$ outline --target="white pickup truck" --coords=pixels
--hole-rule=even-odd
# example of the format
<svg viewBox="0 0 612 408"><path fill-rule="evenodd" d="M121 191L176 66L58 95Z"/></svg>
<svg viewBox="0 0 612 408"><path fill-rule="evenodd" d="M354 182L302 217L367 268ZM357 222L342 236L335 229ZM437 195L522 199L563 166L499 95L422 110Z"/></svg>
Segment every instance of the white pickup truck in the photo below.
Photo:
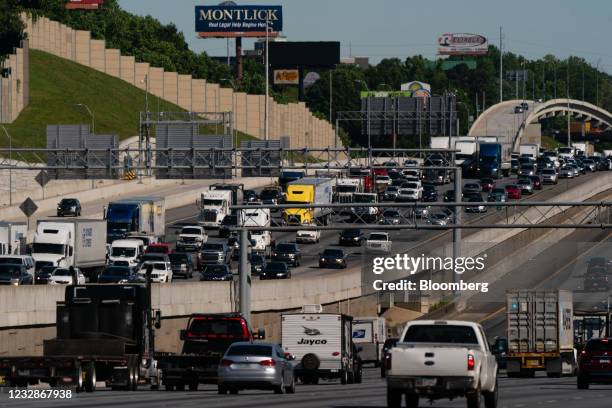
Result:
<svg viewBox="0 0 612 408"><path fill-rule="evenodd" d="M389 408L401 407L402 395L406 394L406 408L418 407L419 398L425 398L431 401L446 398L467 397L467 408L480 408L484 402L485 408L496 408L498 395L497 380L498 367L495 357L490 351L486 337L481 326L473 322L455 321L422 321L408 322L397 345L390 350L390 357L387 361L387 400Z"/></svg>
<svg viewBox="0 0 612 408"><path fill-rule="evenodd" d="M388 233L384 232L371 232L366 241L366 251L372 253L389 253L391 250L392 242Z"/></svg>

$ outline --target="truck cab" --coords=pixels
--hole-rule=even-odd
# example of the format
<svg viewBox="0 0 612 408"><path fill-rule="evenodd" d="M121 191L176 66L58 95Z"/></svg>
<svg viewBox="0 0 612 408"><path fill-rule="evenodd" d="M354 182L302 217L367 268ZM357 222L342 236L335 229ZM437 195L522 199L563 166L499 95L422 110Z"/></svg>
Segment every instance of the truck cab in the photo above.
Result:
<svg viewBox="0 0 612 408"><path fill-rule="evenodd" d="M157 353L156 358L158 362L158 366L162 371L162 382L167 391L184 389L187 384L190 390L196 390L199 383L216 384L217 380L217 368L222 357L230 345L237 342L253 342L255 338L264 338L266 334L262 331L255 336L248 321L245 317L237 313L228 313L226 314L195 314L190 317L187 323L186 329L180 331L180 338L183 342L182 351L180 355L168 353Z"/></svg>
<svg viewBox="0 0 612 408"><path fill-rule="evenodd" d="M271 232L263 228L270 227L271 219L270 209L254 208L250 209L240 210L240 225L251 227L261 227L262 229L250 231L251 249L253 252L262 253L269 255L273 241Z"/></svg>
<svg viewBox="0 0 612 408"><path fill-rule="evenodd" d="M198 223L206 228L219 228L225 216L230 215L230 205L232 205L232 191L228 190L210 190L201 194L201 198L197 203L197 205L200 209Z"/></svg>
<svg viewBox="0 0 612 408"><path fill-rule="evenodd" d="M74 225L64 223L44 222L39 222L34 237L32 248L32 256L35 262L66 268L73 265L74 245Z"/></svg>

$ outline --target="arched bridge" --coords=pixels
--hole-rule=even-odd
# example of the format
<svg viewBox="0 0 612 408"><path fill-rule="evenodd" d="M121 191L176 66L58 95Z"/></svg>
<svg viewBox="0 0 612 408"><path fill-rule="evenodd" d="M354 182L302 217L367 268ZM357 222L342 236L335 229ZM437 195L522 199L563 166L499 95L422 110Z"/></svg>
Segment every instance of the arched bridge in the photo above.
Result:
<svg viewBox="0 0 612 408"><path fill-rule="evenodd" d="M474 123L469 132L469 136L500 136L503 143L512 144L514 152L516 151L523 138L540 134L539 121L545 118L569 114L577 120L584 121L591 121L592 124L601 126L605 129L612 128L612 113L595 105L575 99L554 99L542 103L527 101L529 109L522 113L515 114L513 109L524 101L516 100L505 101L492 106L483 112Z"/></svg>

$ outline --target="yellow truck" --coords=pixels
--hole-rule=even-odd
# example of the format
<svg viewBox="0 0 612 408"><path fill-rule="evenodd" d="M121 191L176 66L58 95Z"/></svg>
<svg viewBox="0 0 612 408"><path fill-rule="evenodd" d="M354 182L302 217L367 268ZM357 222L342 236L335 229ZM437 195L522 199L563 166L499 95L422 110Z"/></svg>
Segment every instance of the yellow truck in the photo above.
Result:
<svg viewBox="0 0 612 408"><path fill-rule="evenodd" d="M300 204L331 204L332 202L334 179L328 178L304 178L291 182L287 186L285 204L296 204L296 208L286 208L283 212L283 219L286 224L291 225L301 225L314 224L318 221L327 226L331 216L332 208L305 208L297 206Z"/></svg>

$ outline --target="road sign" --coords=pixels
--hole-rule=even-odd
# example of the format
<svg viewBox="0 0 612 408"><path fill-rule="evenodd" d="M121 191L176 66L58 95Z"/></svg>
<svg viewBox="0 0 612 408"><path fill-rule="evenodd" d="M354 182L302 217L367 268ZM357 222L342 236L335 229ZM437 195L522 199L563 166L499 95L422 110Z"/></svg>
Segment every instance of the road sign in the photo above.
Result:
<svg viewBox="0 0 612 408"><path fill-rule="evenodd" d="M35 180L40 186L44 188L45 186L51 179L48 173L44 170L43 170L39 172L35 178Z"/></svg>
<svg viewBox="0 0 612 408"><path fill-rule="evenodd" d="M19 207L26 217L30 217L37 211L38 207L31 198L28 197Z"/></svg>

